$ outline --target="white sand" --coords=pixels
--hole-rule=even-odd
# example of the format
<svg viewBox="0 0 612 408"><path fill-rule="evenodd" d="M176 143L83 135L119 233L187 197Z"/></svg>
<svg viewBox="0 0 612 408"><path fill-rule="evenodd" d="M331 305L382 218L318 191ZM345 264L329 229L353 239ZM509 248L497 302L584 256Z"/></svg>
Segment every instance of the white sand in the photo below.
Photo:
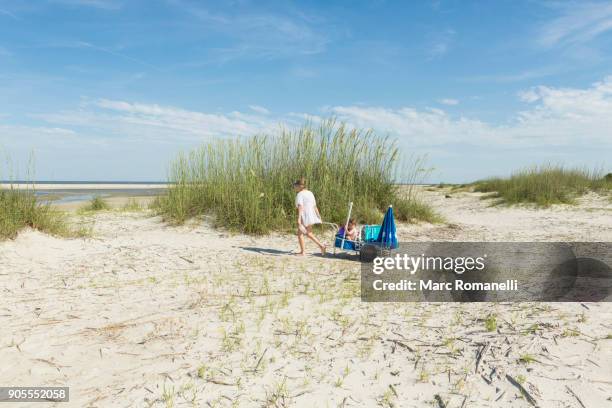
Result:
<svg viewBox="0 0 612 408"><path fill-rule="evenodd" d="M152 195L143 196L119 195L106 196L102 199L113 209L121 209L127 205L135 202L143 209L147 209L154 200L155 200L156 196ZM91 201L78 201L58 203L52 201L50 205L60 210L66 212L73 213L88 206Z"/></svg>
<svg viewBox="0 0 612 408"><path fill-rule="evenodd" d="M70 386L71 402L50 404L57 407L112 406L242 406L359 407L380 406L411 407L451 407L532 406L506 375L518 380L541 407L610 407L612 395L612 338L612 305L608 303L570 304L551 303L481 304L436 303L378 304L361 303L359 296L359 263L348 260L310 256L303 259L288 254L296 248L295 238L277 235L254 238L215 231L207 225L170 227L144 213L125 214L109 212L83 218L95 228L93 239L57 239L31 230L21 233L16 240L0 243L0 327L0 384L30 386ZM612 241L612 205L607 199L591 195L578 207L560 206L545 210L521 208L490 208L473 193L458 193L444 199L444 190L424 193L447 218L449 225L402 225L399 230L401 240L453 240L544 241L567 240ZM484 320L491 312L497 316L497 331L486 332ZM483 354L476 368L478 352Z"/></svg>

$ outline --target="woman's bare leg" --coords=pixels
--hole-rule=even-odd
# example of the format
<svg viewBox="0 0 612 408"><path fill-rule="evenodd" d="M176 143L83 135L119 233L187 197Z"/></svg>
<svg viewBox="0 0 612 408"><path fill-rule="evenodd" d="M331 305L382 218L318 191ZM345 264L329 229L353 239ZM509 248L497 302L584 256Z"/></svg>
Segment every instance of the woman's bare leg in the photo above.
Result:
<svg viewBox="0 0 612 408"><path fill-rule="evenodd" d="M318 245L320 249L322 254L325 255L326 251L326 246L319 241L314 235L312 232L312 226L308 226L307 229L307 236L314 242Z"/></svg>
<svg viewBox="0 0 612 408"><path fill-rule="evenodd" d="M302 232L298 229L297 235L300 248L300 252L299 255L305 255L305 247L304 236Z"/></svg>

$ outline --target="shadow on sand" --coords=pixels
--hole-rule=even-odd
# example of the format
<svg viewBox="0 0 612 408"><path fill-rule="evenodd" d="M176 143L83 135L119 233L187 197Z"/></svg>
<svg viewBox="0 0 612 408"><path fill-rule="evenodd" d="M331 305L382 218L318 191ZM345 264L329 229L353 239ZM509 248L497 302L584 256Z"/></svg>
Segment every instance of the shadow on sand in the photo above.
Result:
<svg viewBox="0 0 612 408"><path fill-rule="evenodd" d="M239 247L240 249L264 255L279 256L293 255L297 253L293 251L280 250L272 248L248 247ZM346 260L355 261L359 262L359 256L357 255L342 252L342 253L333 254L328 251L325 255L318 253L307 254L307 256L311 256L333 260Z"/></svg>
<svg viewBox="0 0 612 408"><path fill-rule="evenodd" d="M291 255L295 253L292 251L287 251L270 248L248 247L238 247L241 249L265 255L272 255L274 256Z"/></svg>

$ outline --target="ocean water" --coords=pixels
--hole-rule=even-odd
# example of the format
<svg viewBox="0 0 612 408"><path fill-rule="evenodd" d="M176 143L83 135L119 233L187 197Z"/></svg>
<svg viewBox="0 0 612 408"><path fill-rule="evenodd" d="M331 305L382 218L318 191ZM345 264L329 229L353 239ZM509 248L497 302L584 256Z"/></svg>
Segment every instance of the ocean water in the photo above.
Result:
<svg viewBox="0 0 612 408"><path fill-rule="evenodd" d="M38 192L37 190L36 195L39 201L44 203L51 202L57 204L69 203L78 202L84 202L89 201L97 195L103 198L108 197L108 194L80 194L78 193L62 195L54 192ZM53 197L51 200L47 199L49 197Z"/></svg>
<svg viewBox="0 0 612 408"><path fill-rule="evenodd" d="M40 181L18 180L0 180L0 184L22 184L51 185L55 184L70 185L80 184L87 185L99 185L103 184L116 185L155 185L164 186L168 184L167 182L157 181L89 181L66 181L60 180L52 181L48 180Z"/></svg>
<svg viewBox="0 0 612 408"><path fill-rule="evenodd" d="M107 182L93 181L89 182L79 181L36 181L37 187L35 194L40 202L51 202L56 204L86 202L97 196L104 198L115 196L131 197L148 196L154 196L164 194L167 183L157 182L133 182L129 181L119 182ZM44 188L45 184L79 185L79 188L49 189ZM156 188L121 188L121 185L154 185ZM112 185L111 188L100 189L93 186L107 184ZM12 181L15 184L20 182Z"/></svg>

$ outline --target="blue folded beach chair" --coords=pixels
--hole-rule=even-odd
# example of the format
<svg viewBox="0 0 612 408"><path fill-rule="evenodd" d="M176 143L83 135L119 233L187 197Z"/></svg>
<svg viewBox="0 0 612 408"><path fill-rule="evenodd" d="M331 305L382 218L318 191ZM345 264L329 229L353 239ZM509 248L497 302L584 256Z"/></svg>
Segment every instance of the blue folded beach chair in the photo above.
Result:
<svg viewBox="0 0 612 408"><path fill-rule="evenodd" d="M340 227L335 235L334 248L342 249L346 250L359 251L362 244L368 242L375 242L378 236L381 228L381 225L365 225L358 228L358 233L359 239L354 241L346 238L345 231L345 227Z"/></svg>
<svg viewBox="0 0 612 408"><path fill-rule="evenodd" d="M346 237L346 227L350 219L352 211L353 203L350 201L347 219L345 225L340 227L336 224L332 223L323 223L332 226L335 230L333 249L333 253L336 254L337 250L359 253L362 259L361 253L363 249L367 247L368 253L372 252L372 248L378 248L395 249L398 245L395 235L395 224L393 218L393 213L390 205L382 225L365 225L358 228L358 239L352 241Z"/></svg>

